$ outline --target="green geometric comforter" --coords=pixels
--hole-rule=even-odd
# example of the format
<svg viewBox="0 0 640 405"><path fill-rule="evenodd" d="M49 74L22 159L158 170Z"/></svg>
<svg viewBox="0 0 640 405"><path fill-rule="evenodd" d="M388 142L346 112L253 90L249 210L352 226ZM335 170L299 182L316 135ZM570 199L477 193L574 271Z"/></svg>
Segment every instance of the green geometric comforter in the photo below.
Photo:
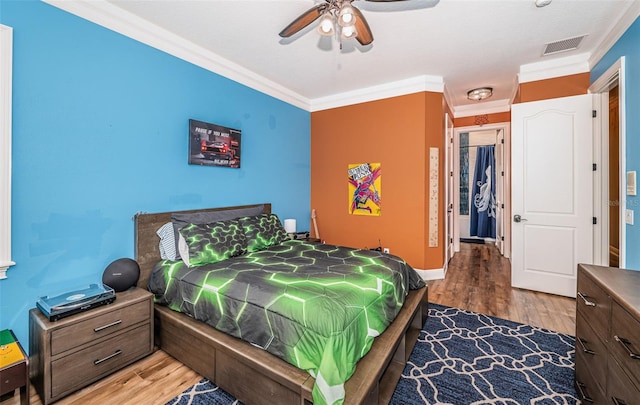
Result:
<svg viewBox="0 0 640 405"><path fill-rule="evenodd" d="M171 309L185 313L224 332L249 342L310 373L316 381L313 391L314 404L342 404L344 397L344 384L354 372L357 361L369 351L375 337L381 334L398 314L410 289L424 287L422 280L408 264L398 257L373 251L293 240L260 251L246 254L216 263L188 269L183 262L163 261L155 265L148 285L155 295L156 303L168 305Z"/></svg>

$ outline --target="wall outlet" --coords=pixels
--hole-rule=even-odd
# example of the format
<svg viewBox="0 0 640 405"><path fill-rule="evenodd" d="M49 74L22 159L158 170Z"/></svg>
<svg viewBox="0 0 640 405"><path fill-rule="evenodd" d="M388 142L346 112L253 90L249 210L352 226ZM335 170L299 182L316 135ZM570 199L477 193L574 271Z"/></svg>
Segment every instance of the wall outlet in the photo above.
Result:
<svg viewBox="0 0 640 405"><path fill-rule="evenodd" d="M634 211L629 209L628 208L625 212L625 220L626 224L633 225L634 223Z"/></svg>
<svg viewBox="0 0 640 405"><path fill-rule="evenodd" d="M391 253L390 252L390 249L388 248L383 248L383 252L387 254Z"/></svg>

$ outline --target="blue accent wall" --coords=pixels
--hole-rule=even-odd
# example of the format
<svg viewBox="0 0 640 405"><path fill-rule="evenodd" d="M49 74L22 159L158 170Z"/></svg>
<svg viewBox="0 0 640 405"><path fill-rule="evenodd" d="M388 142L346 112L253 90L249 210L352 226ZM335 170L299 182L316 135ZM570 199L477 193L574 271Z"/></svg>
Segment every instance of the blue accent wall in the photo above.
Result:
<svg viewBox="0 0 640 405"><path fill-rule="evenodd" d="M17 264L8 270L8 279L0 281L0 329L11 328L28 347L28 313L41 295L52 295L100 281L103 270L114 259L134 256L134 214L139 211L154 212L270 202L280 218L297 218L298 230L309 229L310 208L310 113L39 1L1 1L0 6L0 23L13 27L13 49L12 258ZM188 165L188 122L190 118L242 130L241 169Z"/></svg>
<svg viewBox="0 0 640 405"><path fill-rule="evenodd" d="M640 171L640 113L640 55L640 20L638 18L591 71L591 82L596 80L621 57L625 56L625 92L626 112L625 116L626 122L626 166L625 171ZM635 225L626 225L626 267L632 269L640 269L640 196L626 196L627 208L634 211Z"/></svg>

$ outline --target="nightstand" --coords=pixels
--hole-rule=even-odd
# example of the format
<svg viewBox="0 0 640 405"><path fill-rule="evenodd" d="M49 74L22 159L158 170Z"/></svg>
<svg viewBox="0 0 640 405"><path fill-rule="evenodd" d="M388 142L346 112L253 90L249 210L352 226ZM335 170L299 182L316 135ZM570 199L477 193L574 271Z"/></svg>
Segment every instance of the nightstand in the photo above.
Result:
<svg viewBox="0 0 640 405"><path fill-rule="evenodd" d="M116 294L116 300L111 304L93 309L52 322L36 308L30 310L30 340L31 374L32 382L45 405L57 400L126 366L153 352L153 295L145 290L137 288Z"/></svg>
<svg viewBox="0 0 640 405"><path fill-rule="evenodd" d="M28 358L19 342L11 330L2 330L0 333L0 398L4 398L5 395L12 394L18 388L20 388L20 397L21 405L29 405L29 369Z"/></svg>

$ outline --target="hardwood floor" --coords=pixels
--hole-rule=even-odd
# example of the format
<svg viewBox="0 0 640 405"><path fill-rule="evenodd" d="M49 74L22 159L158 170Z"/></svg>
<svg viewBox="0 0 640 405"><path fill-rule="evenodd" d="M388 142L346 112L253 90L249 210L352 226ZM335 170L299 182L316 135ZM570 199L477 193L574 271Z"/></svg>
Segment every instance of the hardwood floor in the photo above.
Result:
<svg viewBox="0 0 640 405"><path fill-rule="evenodd" d="M430 281L428 290L429 302L455 307L544 328L568 334L575 335L575 299L515 288L511 288L511 272L509 260L501 256L496 246L462 243L460 252L456 253L450 262L445 280Z"/></svg>
<svg viewBox="0 0 640 405"><path fill-rule="evenodd" d="M545 328L573 335L575 334L575 299L510 288L510 265L508 260L501 257L494 246L462 243L460 252L451 260L445 280L430 281L428 294L430 302L451 306ZM138 404L163 404L197 382L201 377L160 350L156 350L152 355L104 379L57 402L61 405L74 405L97 404L105 405ZM19 397L17 391L15 396L2 402L1 405L19 405ZM32 386L31 391L31 405L41 405L40 399Z"/></svg>

